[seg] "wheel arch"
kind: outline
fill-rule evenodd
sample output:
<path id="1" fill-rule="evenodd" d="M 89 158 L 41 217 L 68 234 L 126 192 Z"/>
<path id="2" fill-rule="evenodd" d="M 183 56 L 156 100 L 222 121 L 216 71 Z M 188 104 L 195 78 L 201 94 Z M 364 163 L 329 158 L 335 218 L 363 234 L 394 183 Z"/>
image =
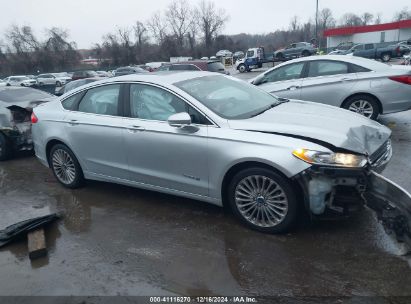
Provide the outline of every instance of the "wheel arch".
<path id="1" fill-rule="evenodd" d="M 48 141 L 45 148 L 47 163 L 48 161 L 49 166 L 51 165 L 50 162 L 50 152 L 53 146 L 60 144 L 64 145 L 71 150 L 71 151 L 75 156 L 77 159 L 79 163 L 81 168 L 83 168 L 83 166 L 77 154 L 67 143 L 62 140 L 57 138 L 53 138 Z"/>
<path id="2" fill-rule="evenodd" d="M 381 102 L 379 98 L 373 94 L 366 92 L 357 92 L 355 93 L 350 95 L 345 98 L 341 104 L 341 106 L 339 107 L 343 108 L 350 98 L 357 96 L 364 95 L 366 95 L 375 99 L 378 105 L 379 109 L 379 114 L 383 114 L 383 107 Z"/>
<path id="3" fill-rule="evenodd" d="M 228 196 L 228 188 L 229 184 L 235 175 L 239 172 L 245 169 L 253 167 L 254 168 L 262 168 L 267 169 L 273 171 L 281 176 L 285 179 L 289 181 L 291 185 L 297 192 L 297 197 L 303 194 L 303 190 L 299 184 L 299 183 L 288 177 L 282 171 L 275 167 L 266 163 L 254 160 L 246 160 L 248 161 L 243 161 L 232 165 L 226 172 L 222 180 L 221 187 L 221 200 L 224 208 L 229 209 Z"/>

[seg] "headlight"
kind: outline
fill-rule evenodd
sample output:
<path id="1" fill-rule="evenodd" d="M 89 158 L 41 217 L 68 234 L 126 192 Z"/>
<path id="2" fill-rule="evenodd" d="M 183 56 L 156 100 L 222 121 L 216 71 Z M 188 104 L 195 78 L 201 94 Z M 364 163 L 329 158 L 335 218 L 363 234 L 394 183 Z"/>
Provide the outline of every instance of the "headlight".
<path id="1" fill-rule="evenodd" d="M 293 151 L 293 155 L 298 158 L 306 162 L 311 164 L 344 167 L 353 167 L 357 168 L 362 167 L 367 163 L 367 159 L 365 156 L 352 154 L 343 153 L 323 152 L 304 149 L 297 149 Z"/>

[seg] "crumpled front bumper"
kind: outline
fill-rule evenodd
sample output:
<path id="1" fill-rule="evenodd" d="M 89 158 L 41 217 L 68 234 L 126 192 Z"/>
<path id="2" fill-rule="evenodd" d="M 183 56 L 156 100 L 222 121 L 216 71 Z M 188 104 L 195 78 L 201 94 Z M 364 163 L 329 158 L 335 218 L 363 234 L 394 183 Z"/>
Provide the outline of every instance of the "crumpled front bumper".
<path id="1" fill-rule="evenodd" d="M 317 167 L 313 166 L 296 177 L 296 181 L 300 184 L 304 194 L 306 208 L 315 216 L 336 215 L 348 215 L 363 206 L 366 206 L 375 212 L 379 220 L 383 225 L 388 234 L 393 235 L 398 242 L 405 242 L 411 250 L 411 194 L 390 180 L 376 172 L 371 166 L 363 169 L 353 169 L 326 167 Z M 384 160 L 381 164 L 385 167 L 386 164 Z M 382 166 L 376 168 L 382 170 Z"/>

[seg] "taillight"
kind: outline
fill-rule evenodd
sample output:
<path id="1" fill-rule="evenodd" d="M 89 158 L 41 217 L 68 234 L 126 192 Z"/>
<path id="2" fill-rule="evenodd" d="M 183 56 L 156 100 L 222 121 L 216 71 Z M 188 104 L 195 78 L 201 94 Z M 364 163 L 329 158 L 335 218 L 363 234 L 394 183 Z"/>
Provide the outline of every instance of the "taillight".
<path id="1" fill-rule="evenodd" d="M 403 75 L 399 76 L 392 76 L 388 78 L 391 79 L 391 80 L 406 84 L 411 85 L 411 75 Z"/>
<path id="2" fill-rule="evenodd" d="M 31 115 L 31 123 L 34 124 L 38 122 L 38 118 L 37 117 L 34 113 L 34 111 Z"/>

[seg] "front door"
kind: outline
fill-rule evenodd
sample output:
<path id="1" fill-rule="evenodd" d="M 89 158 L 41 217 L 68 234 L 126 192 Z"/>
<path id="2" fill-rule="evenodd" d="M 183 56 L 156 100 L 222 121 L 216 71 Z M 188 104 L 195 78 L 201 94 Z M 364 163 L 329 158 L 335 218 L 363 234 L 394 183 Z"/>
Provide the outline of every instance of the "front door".
<path id="1" fill-rule="evenodd" d="M 184 101 L 169 91 L 159 87 L 145 84 L 130 84 L 129 97 L 129 114 L 130 118 L 126 119 L 125 143 L 128 159 L 131 180 L 143 184 L 180 191 L 204 196 L 208 196 L 208 121 Z M 167 120 L 170 116 L 182 112 L 188 112 L 192 118 L 193 125 L 181 128 L 169 126 Z"/>
<path id="2" fill-rule="evenodd" d="M 304 66 L 304 62 L 300 62 L 298 63 L 288 64 L 272 70 L 265 73 L 263 77 L 260 80 L 258 85 L 264 90 L 277 96 L 285 98 L 300 99 L 301 92 L 302 78 L 301 79 Z"/>

